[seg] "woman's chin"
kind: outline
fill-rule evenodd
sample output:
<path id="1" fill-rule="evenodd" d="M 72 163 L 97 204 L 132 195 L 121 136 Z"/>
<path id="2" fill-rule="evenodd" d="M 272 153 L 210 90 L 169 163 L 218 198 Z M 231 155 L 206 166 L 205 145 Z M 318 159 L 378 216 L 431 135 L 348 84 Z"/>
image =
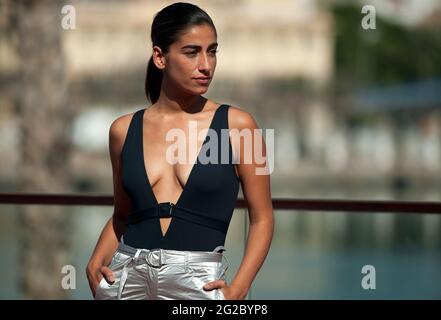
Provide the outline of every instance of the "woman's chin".
<path id="1" fill-rule="evenodd" d="M 194 90 L 195 94 L 203 94 L 207 92 L 208 88 L 208 86 L 204 87 L 200 86 L 202 87 L 198 87 L 195 91 Z"/>

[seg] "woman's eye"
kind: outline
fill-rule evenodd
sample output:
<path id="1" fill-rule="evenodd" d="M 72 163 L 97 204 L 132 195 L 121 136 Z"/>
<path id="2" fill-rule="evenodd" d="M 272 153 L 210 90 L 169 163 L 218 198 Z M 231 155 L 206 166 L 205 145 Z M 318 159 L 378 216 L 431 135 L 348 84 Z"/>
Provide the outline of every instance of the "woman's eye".
<path id="1" fill-rule="evenodd" d="M 184 54 L 188 55 L 194 55 L 198 53 L 196 52 L 188 52 Z M 214 50 L 210 51 L 210 53 L 215 54 L 219 51 L 217 50 Z"/>

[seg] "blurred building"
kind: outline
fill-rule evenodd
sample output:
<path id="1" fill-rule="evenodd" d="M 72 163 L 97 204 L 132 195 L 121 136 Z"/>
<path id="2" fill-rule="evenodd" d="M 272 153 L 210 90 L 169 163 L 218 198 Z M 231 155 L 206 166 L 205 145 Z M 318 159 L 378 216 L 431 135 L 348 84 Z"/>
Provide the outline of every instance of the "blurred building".
<path id="1" fill-rule="evenodd" d="M 362 175 L 382 177 L 393 171 L 396 160 L 404 159 L 396 149 L 393 134 L 396 122 L 384 116 L 376 125 L 359 130 L 347 126 L 347 120 L 340 103 L 326 98 L 326 88 L 330 86 L 335 72 L 335 41 L 333 17 L 322 1 L 286 0 L 265 1 L 257 0 L 219 1 L 194 1 L 211 15 L 218 30 L 219 53 L 215 78 L 207 96 L 215 100 L 238 105 L 252 112 L 261 127 L 275 129 L 275 175 L 292 183 L 304 183 L 303 179 L 314 176 L 323 178 L 336 175 L 350 179 Z M 71 160 L 74 175 L 81 179 L 103 180 L 101 186 L 109 186 L 109 164 L 107 150 L 107 128 L 117 115 L 148 105 L 143 91 L 146 64 L 151 54 L 150 28 L 154 14 L 173 1 L 144 1 L 138 0 L 109 2 L 100 0 L 90 1 L 79 0 L 74 3 L 76 18 L 76 29 L 63 31 L 63 46 L 69 82 L 69 102 L 78 114 L 73 139 L 79 150 Z M 14 88 L 15 71 L 19 66 L 7 38 L 6 29 L 0 34 L 1 106 L 1 131 L 6 138 L 0 145 L 5 155 L 1 175 L 12 177 L 17 157 L 14 153 L 15 121 L 8 92 Z M 435 1 L 373 1 L 379 16 L 414 21 L 412 26 L 433 25 L 440 10 Z M 432 164 L 439 162 L 438 151 L 415 152 L 424 155 L 430 177 L 437 166 Z M 438 146 L 439 135 L 433 134 L 428 145 Z M 413 156 L 408 160 L 417 168 L 421 160 Z M 6 26 L 4 9 L 0 19 L 0 25 Z M 387 110 L 379 105 L 381 113 Z M 57 28 L 60 21 L 53 20 Z M 435 121 L 434 127 L 439 126 L 439 121 Z M 412 99 L 402 98 L 406 103 Z M 406 151 L 405 155 L 415 151 Z M 367 170 L 359 170 L 361 166 Z"/>

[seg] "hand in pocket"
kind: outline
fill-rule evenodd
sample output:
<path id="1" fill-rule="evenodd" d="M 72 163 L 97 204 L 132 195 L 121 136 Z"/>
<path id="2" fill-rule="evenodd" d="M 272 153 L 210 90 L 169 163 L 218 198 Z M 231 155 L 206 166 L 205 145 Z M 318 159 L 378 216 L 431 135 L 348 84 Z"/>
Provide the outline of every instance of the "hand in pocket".
<path id="1" fill-rule="evenodd" d="M 108 266 L 100 266 L 100 267 L 88 269 L 87 275 L 88 277 L 89 285 L 92 291 L 93 296 L 94 298 L 96 294 L 96 290 L 98 289 L 100 283 L 103 279 L 104 278 L 108 283 L 112 283 L 115 281 L 113 272 L 112 271 Z"/>

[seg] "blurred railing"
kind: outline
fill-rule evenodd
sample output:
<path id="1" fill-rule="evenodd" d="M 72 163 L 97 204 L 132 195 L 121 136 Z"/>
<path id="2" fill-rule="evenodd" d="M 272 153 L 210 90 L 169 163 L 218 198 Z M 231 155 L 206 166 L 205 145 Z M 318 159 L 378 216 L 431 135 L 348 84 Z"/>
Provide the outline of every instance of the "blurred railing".
<path id="1" fill-rule="evenodd" d="M 376 200 L 350 200 L 328 199 L 316 199 L 312 198 L 308 199 L 278 198 L 273 200 L 273 210 L 299 210 L 320 211 L 373 212 L 413 213 L 436 214 L 441 214 L 441 202 L 398 201 Z M 14 204 L 65 205 L 96 205 L 100 206 L 113 205 L 113 196 L 109 195 L 58 194 L 25 193 L 0 193 L 0 204 Z M 247 202 L 243 199 L 237 199 L 236 208 L 247 209 Z"/>

